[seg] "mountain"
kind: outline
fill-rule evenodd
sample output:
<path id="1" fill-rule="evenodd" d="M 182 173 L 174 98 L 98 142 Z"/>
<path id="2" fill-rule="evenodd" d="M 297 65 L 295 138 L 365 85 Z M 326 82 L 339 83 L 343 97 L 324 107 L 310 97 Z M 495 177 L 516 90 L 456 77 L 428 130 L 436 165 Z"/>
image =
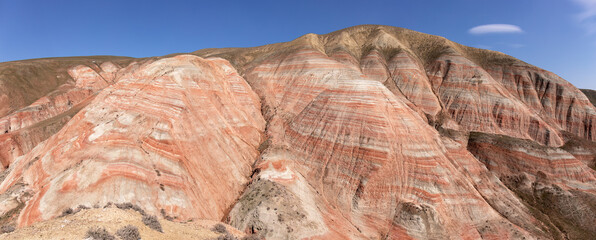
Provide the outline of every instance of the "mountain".
<path id="1" fill-rule="evenodd" d="M 184 222 L 202 220 L 222 221 L 243 232 L 268 239 L 536 239 L 596 239 L 596 110 L 584 93 L 559 76 L 498 52 L 467 47 L 437 36 L 389 26 L 361 25 L 322 35 L 308 34 L 292 41 L 251 48 L 203 49 L 195 52 L 140 59 L 107 56 L 40 59 L 0 63 L 0 160 L 4 168 L 0 178 L 0 224 L 18 227 L 14 235 L 59 217 L 68 208 L 130 203 L 149 215 L 157 215 L 161 221 Z"/>

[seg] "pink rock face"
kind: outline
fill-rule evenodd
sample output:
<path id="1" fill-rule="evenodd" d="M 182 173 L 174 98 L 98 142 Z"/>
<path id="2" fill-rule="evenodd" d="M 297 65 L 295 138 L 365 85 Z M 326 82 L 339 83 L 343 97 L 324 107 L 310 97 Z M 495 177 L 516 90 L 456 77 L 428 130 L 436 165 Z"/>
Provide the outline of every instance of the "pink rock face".
<path id="1" fill-rule="evenodd" d="M 118 71 L 121 68 L 110 62 L 104 62 L 101 67 L 99 72 L 87 66 L 79 65 L 68 69 L 68 73 L 74 82 L 68 81 L 60 86 L 55 90 L 37 100 L 27 107 L 18 110 L 0 119 L 0 133 L 5 133 L 0 136 L 0 161 L 5 168 L 13 162 L 17 157 L 25 154 L 34 148 L 38 144 L 53 135 L 78 111 L 87 104 L 94 98 L 96 93 L 114 82 Z"/>
<path id="2" fill-rule="evenodd" d="M 324 91 L 305 109 L 288 124 L 285 131 L 285 139 L 297 164 L 296 168 L 322 196 L 330 209 L 337 208 L 366 238 L 380 238 L 379 232 L 385 232 L 389 238 L 397 238 L 405 236 L 401 229 L 405 228 L 409 230 L 407 235 L 418 238 L 443 238 L 450 236 L 481 238 L 480 234 L 474 230 L 476 225 L 488 221 L 497 224 L 501 217 L 485 203 L 472 187 L 470 182 L 463 181 L 444 154 L 443 146 L 436 132 L 404 104 L 399 102 L 390 92 L 375 81 L 354 79 L 338 82 L 337 87 Z M 469 208 L 485 209 L 485 215 L 471 216 L 469 220 L 459 220 L 459 216 Z M 501 226 L 501 234 L 515 234 L 517 230 Z M 452 172 L 449 176 L 441 175 L 443 171 Z M 456 229 L 470 229 L 467 231 L 453 231 Z M 426 225 L 434 230 L 427 232 Z M 454 202 L 467 202 L 461 205 Z"/>
<path id="3" fill-rule="evenodd" d="M 460 55 L 454 54 L 440 56 L 429 71 L 430 79 L 434 89 L 448 114 L 467 130 L 508 135 L 519 138 L 532 139 L 547 145 L 560 146 L 564 143 L 556 126 L 549 125 L 544 120 L 506 90 L 502 85 L 497 82 L 484 70 L 469 60 Z"/>
<path id="4" fill-rule="evenodd" d="M 359 62 L 356 58 L 349 53 L 344 51 L 339 51 L 329 54 L 330 55 L 328 56 L 339 62 L 351 68 L 356 71 L 360 71 Z"/>
<path id="5" fill-rule="evenodd" d="M 434 116 L 434 115 L 438 114 L 441 109 L 440 103 L 433 91 L 432 87 L 429 80 L 424 71 L 424 68 L 415 59 L 405 52 L 401 52 L 394 56 L 390 61 L 388 67 L 392 77 L 392 79 L 396 85 L 406 97 L 409 100 L 427 114 Z"/>
<path id="6" fill-rule="evenodd" d="M 596 113 L 593 106 L 583 93 L 568 82 L 553 73 L 534 67 L 513 66 L 508 68 L 494 67 L 489 70 L 489 73 L 509 91 L 520 99 L 531 109 L 537 112 L 541 113 L 541 117 L 564 130 L 592 141 L 596 141 Z"/>
<path id="7" fill-rule="evenodd" d="M 324 35 L 308 34 L 293 41 L 247 49 L 206 49 L 189 55 L 120 61 L 84 62 L 69 65 L 60 71 L 71 79 L 30 94 L 0 94 L 0 158 L 6 170 L 0 174 L 0 225 L 13 220 L 22 227 L 58 216 L 66 208 L 81 205 L 132 202 L 151 214 L 173 216 L 175 220 L 204 219 L 227 222 L 238 229 L 272 239 L 596 239 L 596 177 L 595 133 L 596 109 L 579 90 L 555 75 L 500 53 L 464 47 L 442 38 L 386 26 L 359 26 Z M 20 71 L 34 71 L 37 62 L 15 70 L 17 76 L 29 76 Z"/>
<path id="8" fill-rule="evenodd" d="M 226 61 L 221 59 L 205 60 L 195 56 L 186 55 L 145 63 L 137 69 L 121 76 L 117 83 L 102 91 L 86 108 L 81 111 L 59 132 L 33 151 L 21 158 L 0 187 L 5 190 L 20 179 L 35 193 L 21 212 L 18 222 L 20 227 L 57 216 L 63 209 L 81 204 L 88 206 L 110 202 L 134 202 L 156 215 L 163 209 L 167 214 L 177 216 L 180 220 L 196 218 L 221 219 L 248 180 L 265 123 L 259 113 L 260 105 L 257 97 L 246 83 Z"/>
<path id="9" fill-rule="evenodd" d="M 475 133 L 469 140 L 468 147 L 473 154 L 486 165 L 489 170 L 496 173 L 500 176 L 510 176 L 524 173 L 532 178 L 545 178 L 558 185 L 567 189 L 579 188 L 591 192 L 596 192 L 596 179 L 594 175 L 596 172 L 569 152 L 559 148 L 551 148 L 539 145 L 532 142 L 490 135 L 481 134 Z"/>
<path id="10" fill-rule="evenodd" d="M 448 153 L 439 134 L 402 100 L 382 85 L 378 79 L 368 79 L 370 71 L 364 77 L 345 65 L 341 76 L 324 81 L 326 74 L 340 70 L 342 66 L 313 49 L 303 49 L 297 52 L 255 67 L 246 73 L 255 90 L 265 96 L 280 96 L 279 105 L 274 107 L 268 128 L 269 150 L 262 155 L 259 166 L 258 184 L 251 185 L 230 213 L 231 223 L 241 229 L 251 229 L 262 223 L 272 227 L 266 230 L 269 238 L 405 238 L 444 238 L 451 236 L 466 238 L 490 238 L 541 235 L 540 230 L 530 224 L 524 229 L 514 228 L 504 223 L 511 221 L 502 217 L 499 212 L 491 207 L 466 176 L 484 176 L 495 184 L 500 183 L 463 147 L 458 147 L 465 160 Z M 253 202 L 258 193 L 265 191 L 262 182 L 267 182 L 286 195 L 300 218 L 285 217 L 288 206 L 264 199 L 257 204 Z M 510 202 L 522 204 L 501 184 L 495 191 L 493 186 L 482 193 L 500 203 L 502 212 Z M 291 95 L 266 87 L 284 82 L 302 84 L 289 89 Z M 519 206 L 517 222 L 539 222 L 524 208 Z M 471 165 L 476 169 L 461 173 L 455 166 Z M 285 226 L 302 226 L 288 234 Z M 495 195 L 496 190 L 506 199 L 500 200 Z M 486 226 L 494 227 L 493 232 L 485 230 Z M 371 61 L 377 57 L 366 57 L 364 61 Z M 280 216 L 285 221 L 278 221 L 274 216 Z M 302 79 L 305 76 L 321 76 Z M 467 214 L 477 211 L 483 214 Z"/>
<path id="11" fill-rule="evenodd" d="M 593 224 L 596 220 L 596 212 L 591 210 L 581 211 L 581 209 L 590 209 L 596 199 L 596 171 L 588 167 L 585 162 L 571 154 L 564 149 L 572 150 L 577 157 L 581 146 L 574 143 L 569 146 L 569 141 L 564 148 L 565 149 L 543 146 L 527 140 L 515 139 L 509 137 L 478 133 L 472 133 L 467 148 L 481 161 L 485 164 L 490 171 L 495 173 L 511 191 L 515 192 L 531 208 L 548 214 L 549 220 L 543 220 L 543 228 L 547 230 L 552 234 L 552 238 L 566 237 L 572 239 L 581 239 L 592 235 L 596 228 Z M 556 228 L 551 225 L 573 225 L 573 228 Z M 591 152 L 583 150 L 581 155 Z M 533 214 L 538 218 L 544 218 L 537 214 Z"/>
<path id="12" fill-rule="evenodd" d="M 378 81 L 382 83 L 386 82 L 390 78 L 390 74 L 387 70 L 387 64 L 380 52 L 376 50 L 372 50 L 368 55 L 364 56 L 361 60 L 361 64 L 360 69 L 361 67 L 363 73 L 370 79 Z"/>

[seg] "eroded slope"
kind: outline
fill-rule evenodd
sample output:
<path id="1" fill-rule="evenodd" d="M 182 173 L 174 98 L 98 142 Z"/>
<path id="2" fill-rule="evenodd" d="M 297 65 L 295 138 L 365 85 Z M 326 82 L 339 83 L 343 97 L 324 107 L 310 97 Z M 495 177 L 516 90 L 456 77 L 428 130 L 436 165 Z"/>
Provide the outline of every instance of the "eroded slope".
<path id="1" fill-rule="evenodd" d="M 224 59 L 205 60 L 196 56 L 182 55 L 146 63 L 120 77 L 117 83 L 105 89 L 86 107 L 73 117 L 63 129 L 14 163 L 0 188 L 5 190 L 21 181 L 31 195 L 19 215 L 18 226 L 24 226 L 57 216 L 63 209 L 81 204 L 87 205 L 104 204 L 108 202 L 133 202 L 156 214 L 162 211 L 181 220 L 194 218 L 221 219 L 243 188 L 252 170 L 251 166 L 258 153 L 256 149 L 261 140 L 264 122 L 259 113 L 260 105 L 257 97 L 245 82 Z"/>
<path id="2" fill-rule="evenodd" d="M 41 92 L 5 114 L 0 123 L 12 132 L 0 136 L 5 141 L 0 151 L 6 169 L 2 175 L 0 207 L 4 222 L 15 221 L 22 226 L 53 218 L 65 208 L 82 204 L 104 204 L 109 201 L 137 203 L 152 213 L 173 217 L 178 221 L 198 218 L 225 221 L 237 228 L 270 239 L 446 239 L 517 239 L 524 238 L 557 239 L 594 237 L 594 227 L 589 224 L 594 214 L 596 110 L 583 93 L 556 75 L 497 52 L 466 47 L 439 37 L 387 26 L 362 25 L 324 35 L 308 34 L 290 42 L 243 49 L 205 49 L 186 55 L 136 60 L 122 64 L 107 61 L 95 67 L 78 64 L 66 69 L 72 79 L 53 92 Z"/>

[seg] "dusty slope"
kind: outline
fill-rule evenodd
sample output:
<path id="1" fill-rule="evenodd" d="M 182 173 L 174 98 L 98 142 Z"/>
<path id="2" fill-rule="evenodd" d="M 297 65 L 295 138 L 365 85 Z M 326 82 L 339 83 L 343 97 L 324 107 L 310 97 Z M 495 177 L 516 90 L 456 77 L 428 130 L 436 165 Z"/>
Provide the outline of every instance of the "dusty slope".
<path id="1" fill-rule="evenodd" d="M 92 56 L 88 57 L 77 57 L 55 58 L 37 59 L 18 61 L 0 63 L 0 84 L 2 87 L 0 91 L 0 116 L 4 116 L 8 114 L 24 107 L 36 101 L 40 98 L 53 91 L 57 90 L 60 86 L 73 80 L 71 76 L 68 74 L 68 70 L 75 66 L 82 65 L 98 70 L 100 69 L 100 65 L 105 62 L 111 62 L 117 65 L 126 65 L 131 62 L 134 58 L 110 56 Z"/>
<path id="2" fill-rule="evenodd" d="M 592 104 L 596 106 L 596 91 L 588 89 L 580 89 L 587 97 L 590 101 Z"/>
<path id="3" fill-rule="evenodd" d="M 323 35 L 308 34 L 290 42 L 243 49 L 204 49 L 188 55 L 173 55 L 160 58 L 110 61 L 94 67 L 74 65 L 65 70 L 71 78 L 64 89 L 55 93 L 41 91 L 6 114 L 0 121 L 8 130 L 0 139 L 9 139 L 0 150 L 4 170 L 0 198 L 1 223 L 15 223 L 22 227 L 53 218 L 66 207 L 131 201 L 154 213 L 175 217 L 179 221 L 194 219 L 222 220 L 245 232 L 253 232 L 271 239 L 333 238 L 376 239 L 412 238 L 423 239 L 581 238 L 594 235 L 596 230 L 589 226 L 573 227 L 594 215 L 594 179 L 596 127 L 596 109 L 581 91 L 556 75 L 497 52 L 466 47 L 442 38 L 395 27 L 362 25 Z M 542 207 L 553 203 L 557 208 Z"/>
<path id="4" fill-rule="evenodd" d="M 97 227 L 104 228 L 113 235 L 116 235 L 117 230 L 128 225 L 132 225 L 138 228 L 141 238 L 149 240 L 172 239 L 206 239 L 214 239 L 223 235 L 211 230 L 216 222 L 210 221 L 188 222 L 174 222 L 163 219 L 158 220 L 164 232 L 159 232 L 149 227 L 142 222 L 142 215 L 133 210 L 123 210 L 113 207 L 107 208 L 102 208 L 83 210 L 74 214 L 56 218 L 51 220 L 37 223 L 28 227 L 19 229 L 14 232 L 4 234 L 0 234 L 0 238 L 5 239 L 28 239 L 32 240 L 36 239 L 43 240 L 51 239 L 74 240 L 84 239 L 89 229 Z M 227 225 L 227 229 L 234 234 L 239 237 L 243 234 Z"/>

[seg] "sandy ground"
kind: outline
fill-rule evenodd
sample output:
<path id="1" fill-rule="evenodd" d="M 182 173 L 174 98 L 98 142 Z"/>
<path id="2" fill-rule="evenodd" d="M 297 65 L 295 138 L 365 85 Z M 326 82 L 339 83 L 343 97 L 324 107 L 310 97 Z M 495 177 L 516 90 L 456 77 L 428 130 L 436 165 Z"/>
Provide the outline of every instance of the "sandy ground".
<path id="1" fill-rule="evenodd" d="M 209 230 L 218 222 L 205 220 L 185 223 L 173 222 L 160 218 L 159 221 L 162 225 L 163 233 L 154 230 L 144 225 L 142 221 L 142 215 L 133 210 L 123 210 L 116 208 L 100 208 L 84 210 L 74 214 L 37 223 L 31 226 L 19 229 L 14 232 L 0 235 L 0 239 L 28 239 L 32 240 L 63 239 L 75 239 L 80 240 L 85 238 L 87 230 L 93 227 L 104 227 L 109 232 L 114 235 L 118 229 L 130 224 L 137 227 L 143 240 L 172 239 L 215 239 L 222 234 Z M 239 238 L 243 236 L 241 232 L 231 227 L 226 225 L 227 229 Z"/>

